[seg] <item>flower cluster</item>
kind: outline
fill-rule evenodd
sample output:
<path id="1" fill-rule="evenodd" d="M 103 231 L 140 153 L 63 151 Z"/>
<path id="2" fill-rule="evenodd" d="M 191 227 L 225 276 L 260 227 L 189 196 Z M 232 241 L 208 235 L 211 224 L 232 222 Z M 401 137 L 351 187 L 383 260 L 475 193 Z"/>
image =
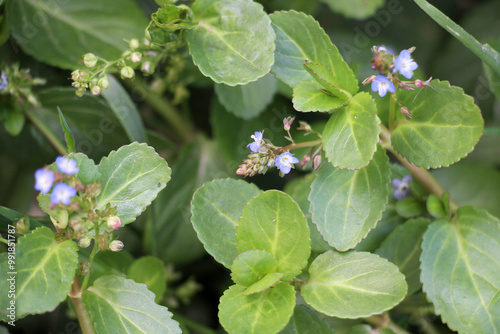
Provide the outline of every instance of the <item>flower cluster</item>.
<path id="1" fill-rule="evenodd" d="M 76 160 L 60 156 L 56 158 L 56 164 L 58 171 L 57 180 L 61 180 L 54 185 L 54 181 L 56 180 L 56 174 L 52 171 L 48 169 L 38 169 L 35 173 L 35 178 L 36 182 L 34 188 L 43 194 L 47 194 L 52 190 L 50 198 L 52 205 L 56 205 L 60 203 L 64 205 L 69 205 L 72 197 L 77 194 L 76 188 L 64 182 L 68 175 L 69 176 L 78 173 L 79 169 Z"/>
<path id="2" fill-rule="evenodd" d="M 411 194 L 410 183 L 412 181 L 412 177 L 410 175 L 406 175 L 401 179 L 394 179 L 392 180 L 392 184 L 395 189 L 394 193 L 394 197 L 396 200 L 400 200 L 410 195 Z"/>

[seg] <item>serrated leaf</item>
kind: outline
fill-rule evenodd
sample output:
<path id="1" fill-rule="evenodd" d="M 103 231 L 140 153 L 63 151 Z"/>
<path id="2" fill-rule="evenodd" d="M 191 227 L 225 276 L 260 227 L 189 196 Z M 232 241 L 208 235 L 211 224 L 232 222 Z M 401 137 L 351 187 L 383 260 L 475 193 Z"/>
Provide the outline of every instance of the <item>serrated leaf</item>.
<path id="1" fill-rule="evenodd" d="M 140 284 L 136 283 L 132 280 L 117 276 L 110 275 L 101 277 L 95 281 L 93 285 L 83 292 L 82 299 L 86 308 L 89 312 L 97 333 L 157 333 L 180 334 L 181 332 L 179 325 L 176 321 L 172 319 L 172 313 L 165 307 L 158 305 L 154 302 L 155 295 L 147 289 L 145 284 Z"/>
<path id="2" fill-rule="evenodd" d="M 116 213 L 124 224 L 133 222 L 157 196 L 158 192 L 164 188 L 170 179 L 171 170 L 166 161 L 157 154 L 153 148 L 146 145 L 135 142 L 110 153 L 108 157 L 104 157 L 99 164 L 99 171 L 102 175 L 101 179 L 102 185 L 101 191 L 97 199 L 96 209 L 103 209 L 108 204 L 118 207 Z"/>
<path id="3" fill-rule="evenodd" d="M 292 280 L 305 267 L 310 254 L 310 235 L 305 217 L 297 203 L 288 195 L 280 191 L 270 190 L 253 197 L 244 208 L 241 216 L 238 222 L 236 238 L 238 251 L 241 253 L 248 250 L 265 250 L 271 253 L 278 262 L 276 271 L 284 274 L 282 281 Z"/>
<path id="4" fill-rule="evenodd" d="M 329 6 L 332 11 L 343 15 L 348 18 L 352 18 L 360 20 L 366 19 L 376 13 L 377 10 L 381 8 L 384 4 L 386 0 L 374 0 L 370 1 L 362 0 L 320 0 Z"/>
<path id="5" fill-rule="evenodd" d="M 334 330 L 328 326 L 326 322 L 320 318 L 318 314 L 304 305 L 295 305 L 294 312 L 292 317 L 287 327 L 279 334 L 333 334 Z"/>
<path id="6" fill-rule="evenodd" d="M 367 166 L 376 150 L 379 139 L 380 127 L 380 121 L 377 115 L 377 111 L 375 103 L 372 97 L 365 91 L 354 96 L 346 107 L 333 113 L 323 131 L 323 140 L 325 154 L 330 162 L 336 167 L 351 169 L 358 169 Z"/>
<path id="7" fill-rule="evenodd" d="M 399 270 L 404 274 L 408 285 L 408 294 L 410 295 L 419 290 L 421 286 L 420 277 L 419 262 L 421 251 L 422 238 L 430 223 L 429 220 L 422 218 L 413 219 L 408 221 L 402 225 L 398 226 L 384 241 L 376 252 L 379 255 L 387 259 L 398 266 Z"/>
<path id="8" fill-rule="evenodd" d="M 73 69 L 81 65 L 83 55 L 88 52 L 92 52 L 101 57 L 109 60 L 113 60 L 120 57 L 121 53 L 127 49 L 127 44 L 124 39 L 140 38 L 144 37 L 144 30 L 148 23 L 144 14 L 135 1 L 131 0 L 112 0 L 105 2 L 98 0 L 88 0 L 83 2 L 71 1 L 48 2 L 41 0 L 17 0 L 6 3 L 7 20 L 13 36 L 23 50 L 41 62 L 67 69 Z"/>
<path id="9" fill-rule="evenodd" d="M 439 220 L 431 224 L 424 236 L 422 246 L 421 265 L 423 289 L 429 299 L 434 305 L 435 311 L 450 328 L 462 334 L 467 333 L 496 333 L 500 331 L 500 274 L 500 221 L 483 210 L 472 207 L 460 207 L 451 221 Z"/>
<path id="10" fill-rule="evenodd" d="M 237 284 L 243 286 L 248 287 L 258 281 L 263 275 L 274 272 L 277 266 L 277 261 L 272 255 L 272 254 L 264 250 L 249 250 L 238 255 L 231 266 L 231 276 L 233 281 Z"/>
<path id="11" fill-rule="evenodd" d="M 41 227 L 20 238 L 15 248 L 15 265 L 11 268 L 8 262 L 8 253 L 0 254 L 0 290 L 4 295 L 0 300 L 0 320 L 7 322 L 11 320 L 7 317 L 11 300 L 15 300 L 15 315 L 17 320 L 29 314 L 37 314 L 51 311 L 65 299 L 71 288 L 78 264 L 78 248 L 75 242 L 68 240 L 58 243 L 55 239 L 54 233 L 48 227 Z M 15 285 L 15 299 L 6 298 L 12 277 L 14 277 Z"/>
<path id="12" fill-rule="evenodd" d="M 244 294 L 246 288 L 238 285 L 234 285 L 229 288 L 220 299 L 219 310 L 219 318 L 220 322 L 226 331 L 230 334 L 242 333 L 255 334 L 271 334 L 276 333 L 283 328 L 287 324 L 295 306 L 295 293 L 294 288 L 290 285 L 285 283 L 281 283 L 271 289 L 266 290 L 262 292 L 246 296 Z"/>
<path id="13" fill-rule="evenodd" d="M 156 257 L 152 256 L 145 256 L 134 261 L 127 270 L 127 277 L 133 280 L 137 283 L 145 283 L 150 291 L 155 294 L 155 302 L 159 304 L 165 292 L 167 283 L 167 273 L 163 261 Z"/>
<path id="14" fill-rule="evenodd" d="M 318 172 L 316 177 L 311 186 L 311 192 L 309 196 L 310 208 L 312 219 L 327 242 L 338 250 L 343 251 L 353 248 L 373 229 L 381 218 L 388 199 L 390 179 L 390 169 L 388 157 L 380 146 L 367 168 L 352 171 L 334 168 L 329 164 L 324 164 Z"/>
<path id="15" fill-rule="evenodd" d="M 352 97 L 350 93 L 336 86 L 337 85 L 335 75 L 334 77 L 334 72 L 325 65 L 320 63 L 313 63 L 309 61 L 305 61 L 304 67 L 308 73 L 312 76 L 314 80 L 318 83 L 332 95 L 337 97 L 343 100 L 347 100 Z"/>
<path id="16" fill-rule="evenodd" d="M 226 109 L 238 117 L 246 120 L 258 116 L 271 102 L 278 88 L 277 81 L 272 74 L 268 74 L 254 82 L 251 82 L 245 85 L 229 86 L 222 84 L 215 84 L 215 91 L 220 102 Z"/>
<path id="17" fill-rule="evenodd" d="M 278 273 L 274 272 L 275 273 L 270 273 L 265 275 L 259 280 L 250 286 L 245 290 L 244 295 L 249 295 L 261 292 L 266 290 L 272 287 L 279 282 L 283 275 L 282 273 Z"/>
<path id="18" fill-rule="evenodd" d="M 304 62 L 308 60 L 314 63 L 321 63 L 331 69 L 335 80 L 335 86 L 348 92 L 353 96 L 359 89 L 358 82 L 353 72 L 343 59 L 338 50 L 332 43 L 330 39 L 316 21 L 312 17 L 305 14 L 294 11 L 287 12 L 276 12 L 270 15 L 272 26 L 276 34 L 276 40 L 275 63 L 272 70 L 276 77 L 286 83 L 291 87 L 295 87 L 298 83 L 311 80 L 311 77 L 304 68 Z"/>
<path id="19" fill-rule="evenodd" d="M 200 241 L 204 244 L 205 249 L 220 263 L 229 268 L 238 254 L 236 243 L 236 227 L 245 205 L 251 198 L 259 194 L 260 190 L 254 185 L 241 180 L 229 179 L 218 179 L 206 183 L 197 190 L 194 195 L 191 204 L 191 221 Z"/>
<path id="20" fill-rule="evenodd" d="M 420 89 L 412 91 L 399 91 L 398 96 L 399 101 L 412 112 L 412 120 L 401 122 L 392 133 L 391 140 L 394 149 L 403 157 L 413 164 L 427 168 L 438 168 L 455 163 L 472 151 L 479 139 L 483 129 L 483 121 L 480 111 L 470 96 L 464 94 L 461 88 L 452 86 L 446 81 L 433 80 L 430 87 Z"/>
<path id="21" fill-rule="evenodd" d="M 95 181 L 99 181 L 101 177 L 98 167 L 92 159 L 88 158 L 85 154 L 81 153 L 71 153 L 65 157 L 69 158 L 67 159 L 72 159 L 76 160 L 79 171 L 76 176 L 81 183 L 85 185 L 92 183 Z"/>
<path id="22" fill-rule="evenodd" d="M 325 92 L 325 90 L 321 85 L 314 81 L 305 81 L 297 84 L 293 90 L 293 100 L 292 100 L 294 108 L 298 111 L 307 112 L 312 112 L 316 111 L 323 112 L 327 112 L 341 107 L 346 104 L 346 100 L 341 99 L 335 96 L 332 96 L 329 92 Z"/>
<path id="23" fill-rule="evenodd" d="M 218 83 L 223 83 L 231 86 L 245 84 L 256 80 L 269 72 L 274 61 L 275 35 L 269 18 L 261 5 L 250 0 L 198 0 L 193 4 L 192 9 L 197 26 L 187 31 L 187 39 L 190 53 L 194 62 L 203 74 Z"/>
<path id="24" fill-rule="evenodd" d="M 317 310 L 327 315 L 342 318 L 354 318 L 365 317 L 375 314 L 379 314 L 393 307 L 403 299 L 407 292 L 407 285 L 403 276 L 395 265 L 374 254 L 363 252 L 354 252 L 340 253 L 333 251 L 329 251 L 315 258 L 309 269 L 310 276 L 307 282 L 301 289 L 301 295 L 307 303 Z"/>

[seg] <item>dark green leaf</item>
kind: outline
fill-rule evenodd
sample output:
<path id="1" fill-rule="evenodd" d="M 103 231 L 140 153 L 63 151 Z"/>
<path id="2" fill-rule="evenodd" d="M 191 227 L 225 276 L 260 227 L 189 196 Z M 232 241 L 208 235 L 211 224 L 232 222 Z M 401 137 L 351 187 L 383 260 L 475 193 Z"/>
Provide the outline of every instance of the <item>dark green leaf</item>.
<path id="1" fill-rule="evenodd" d="M 73 135 L 71 130 L 60 108 L 58 106 L 59 117 L 61 125 L 62 126 L 69 154 L 70 153 L 75 152 L 75 143 Z"/>
<path id="2" fill-rule="evenodd" d="M 159 304 L 165 292 L 167 283 L 167 273 L 163 261 L 153 256 L 145 256 L 134 261 L 127 270 L 127 277 L 134 280 L 137 283 L 145 283 L 150 291 L 155 294 L 155 302 Z"/>

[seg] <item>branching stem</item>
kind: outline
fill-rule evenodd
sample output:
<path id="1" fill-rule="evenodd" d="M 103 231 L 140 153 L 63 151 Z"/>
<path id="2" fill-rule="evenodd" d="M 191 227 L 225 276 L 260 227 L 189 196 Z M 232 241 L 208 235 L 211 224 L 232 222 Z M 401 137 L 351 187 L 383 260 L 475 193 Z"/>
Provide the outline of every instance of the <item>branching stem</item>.
<path id="1" fill-rule="evenodd" d="M 72 283 L 72 288 L 68 295 L 71 299 L 83 334 L 96 334 L 94 327 L 89 314 L 83 303 L 82 298 L 82 291 L 79 282 L 78 275 L 75 275 L 73 285 Z"/>

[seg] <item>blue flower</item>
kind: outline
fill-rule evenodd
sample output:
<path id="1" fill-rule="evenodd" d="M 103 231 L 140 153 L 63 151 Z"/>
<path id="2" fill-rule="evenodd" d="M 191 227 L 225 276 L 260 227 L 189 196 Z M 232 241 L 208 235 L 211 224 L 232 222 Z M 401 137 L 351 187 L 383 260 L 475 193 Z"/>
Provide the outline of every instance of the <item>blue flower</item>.
<path id="1" fill-rule="evenodd" d="M 384 76 L 382 75 L 377 75 L 374 81 L 372 82 L 371 87 L 372 91 L 377 92 L 382 97 L 386 96 L 387 91 L 394 93 L 395 91 L 395 85 Z"/>
<path id="2" fill-rule="evenodd" d="M 251 149 L 252 152 L 259 152 L 260 149 L 262 144 L 263 144 L 263 137 L 262 132 L 257 131 L 250 137 L 255 140 L 254 141 L 254 142 L 247 145 L 246 147 Z"/>
<path id="3" fill-rule="evenodd" d="M 394 197 L 396 200 L 400 200 L 410 195 L 411 194 L 410 183 L 412 181 L 412 177 L 409 175 L 405 175 L 401 180 L 399 179 L 393 179 L 392 184 L 396 189 L 395 189 L 394 193 Z"/>
<path id="4" fill-rule="evenodd" d="M 70 203 L 71 198 L 76 195 L 77 192 L 75 188 L 66 184 L 62 182 L 60 182 L 55 185 L 53 190 L 50 196 L 50 201 L 54 204 L 56 204 L 61 203 L 65 205 L 69 205 Z"/>
<path id="5" fill-rule="evenodd" d="M 3 90 L 8 84 L 7 76 L 6 76 L 5 72 L 2 72 L 0 78 L 0 90 Z"/>
<path id="6" fill-rule="evenodd" d="M 402 50 L 397 58 L 395 59 L 394 64 L 395 68 L 405 77 L 408 79 L 411 79 L 413 75 L 413 71 L 417 69 L 418 67 L 417 63 L 411 58 L 411 53 L 407 50 Z"/>
<path id="7" fill-rule="evenodd" d="M 294 164 L 299 162 L 298 158 L 294 157 L 292 153 L 288 152 L 285 152 L 277 156 L 275 163 L 275 167 L 279 168 L 280 171 L 284 174 L 288 174 L 290 171 L 293 165 Z"/>
<path id="8" fill-rule="evenodd" d="M 79 172 L 79 168 L 77 167 L 77 163 L 75 159 L 70 159 L 60 156 L 59 155 L 56 159 L 56 164 L 60 172 L 71 175 Z"/>
<path id="9" fill-rule="evenodd" d="M 35 173 L 35 178 L 36 182 L 34 188 L 39 191 L 43 194 L 45 194 L 49 192 L 51 188 L 54 181 L 54 174 L 52 171 L 44 169 L 38 169 Z"/>

